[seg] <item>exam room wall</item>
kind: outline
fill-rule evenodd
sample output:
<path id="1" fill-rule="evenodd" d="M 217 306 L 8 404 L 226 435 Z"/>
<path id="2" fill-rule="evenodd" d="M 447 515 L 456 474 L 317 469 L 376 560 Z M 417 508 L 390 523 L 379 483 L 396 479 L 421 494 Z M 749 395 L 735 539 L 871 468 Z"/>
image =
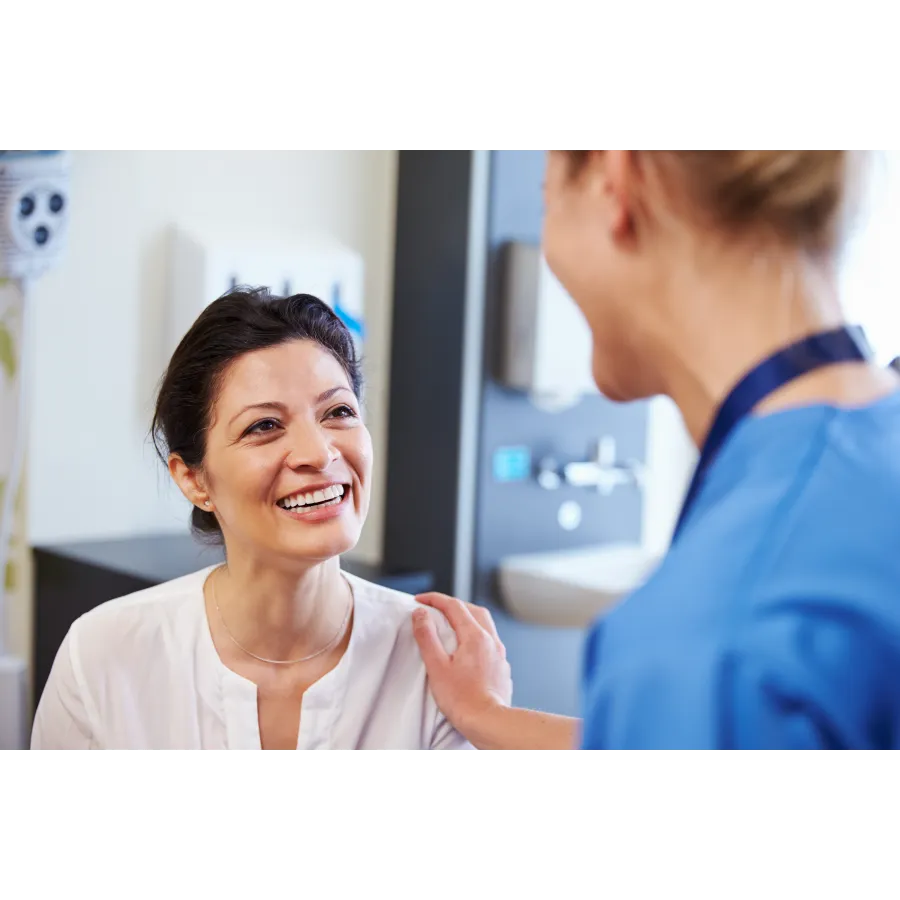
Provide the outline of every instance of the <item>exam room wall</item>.
<path id="1" fill-rule="evenodd" d="M 213 218 L 235 226 L 290 229 L 319 225 L 363 254 L 366 264 L 368 416 L 378 454 L 371 513 L 360 547 L 361 556 L 377 561 L 381 547 L 397 152 L 176 152 L 76 152 L 73 159 L 72 230 L 63 265 L 34 284 L 35 339 L 27 486 L 27 533 L 31 544 L 186 530 L 187 507 L 172 488 L 145 440 L 153 387 L 165 361 L 160 358 L 166 302 L 165 229 L 183 217 Z M 852 311 L 870 327 L 883 361 L 900 349 L 900 304 L 895 299 L 900 282 L 893 248 L 900 239 L 900 157 L 895 150 L 881 153 L 872 202 L 854 231 L 859 237 L 845 268 L 844 286 Z M 643 517 L 644 541 L 656 549 L 665 547 L 693 456 L 672 406 L 661 402 L 653 405 L 648 434 L 649 478 Z M 21 602 L 11 613 L 11 650 L 27 657 L 29 612 Z"/>
<path id="2" fill-rule="evenodd" d="M 166 362 L 163 355 L 168 279 L 167 230 L 181 220 L 212 220 L 232 228 L 290 230 L 320 227 L 362 254 L 365 261 L 368 341 L 366 346 L 367 414 L 377 454 L 371 512 L 357 554 L 377 561 L 381 546 L 388 367 L 396 173 L 396 151 L 147 152 L 75 152 L 72 161 L 71 228 L 63 264 L 33 285 L 34 336 L 27 479 L 27 536 L 32 545 L 153 533 L 179 533 L 187 530 L 188 506 L 169 481 L 146 439 L 154 388 Z M 30 658 L 30 591 L 21 591 L 9 611 L 11 651 Z"/>
<path id="3" fill-rule="evenodd" d="M 297 228 L 320 225 L 362 253 L 366 263 L 368 414 L 377 450 L 383 446 L 387 388 L 396 177 L 396 152 L 78 152 L 73 158 L 72 223 L 69 244 L 62 266 L 34 284 L 35 349 L 29 453 L 28 532 L 32 544 L 185 529 L 186 506 L 170 486 L 145 440 L 154 385 L 165 361 L 160 357 L 166 301 L 165 229 L 183 218 L 213 218 L 236 227 Z M 877 336 L 882 357 L 890 356 L 896 343 L 883 335 L 898 332 L 900 303 L 890 300 L 898 283 L 896 261 L 885 251 L 900 239 L 900 200 L 896 151 L 881 153 L 874 226 L 854 229 L 861 237 L 844 280 L 847 298 Z M 664 544 L 678 490 L 668 493 L 662 477 L 644 515 L 649 543 Z M 677 440 L 679 470 L 688 464 L 677 417 L 668 409 L 659 413 L 653 436 L 658 439 L 661 460 Z M 376 560 L 381 546 L 381 464 L 375 476 L 374 503 L 361 551 Z"/>

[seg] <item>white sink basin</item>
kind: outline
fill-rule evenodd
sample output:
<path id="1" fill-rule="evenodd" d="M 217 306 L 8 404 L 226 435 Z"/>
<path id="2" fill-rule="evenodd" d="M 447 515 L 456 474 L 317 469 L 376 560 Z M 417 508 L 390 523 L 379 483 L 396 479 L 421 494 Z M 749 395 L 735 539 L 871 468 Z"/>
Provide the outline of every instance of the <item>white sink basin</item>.
<path id="1" fill-rule="evenodd" d="M 517 618 L 537 624 L 562 627 L 586 627 L 600 614 L 608 610 L 620 599 L 644 583 L 662 559 L 633 544 L 609 544 L 580 550 L 511 556 L 502 560 L 499 569 L 499 583 L 504 607 Z"/>

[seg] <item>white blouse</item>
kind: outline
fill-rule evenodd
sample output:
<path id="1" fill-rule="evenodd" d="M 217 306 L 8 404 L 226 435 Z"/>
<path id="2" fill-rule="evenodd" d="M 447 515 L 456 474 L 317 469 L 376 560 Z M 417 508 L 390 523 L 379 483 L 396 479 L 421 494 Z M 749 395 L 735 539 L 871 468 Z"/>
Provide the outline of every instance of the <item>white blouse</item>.
<path id="1" fill-rule="evenodd" d="M 204 603 L 203 586 L 211 568 L 100 605 L 74 622 L 59 650 L 35 716 L 31 749 L 260 749 L 256 685 L 224 666 L 211 639 Z M 412 633 L 411 616 L 415 599 L 344 573 L 354 592 L 354 618 L 348 646 L 339 664 L 303 694 L 297 749 L 472 749 L 439 711 L 428 686 L 424 666 Z M 434 613 L 443 645 L 452 652 L 456 635 L 439 613 Z"/>

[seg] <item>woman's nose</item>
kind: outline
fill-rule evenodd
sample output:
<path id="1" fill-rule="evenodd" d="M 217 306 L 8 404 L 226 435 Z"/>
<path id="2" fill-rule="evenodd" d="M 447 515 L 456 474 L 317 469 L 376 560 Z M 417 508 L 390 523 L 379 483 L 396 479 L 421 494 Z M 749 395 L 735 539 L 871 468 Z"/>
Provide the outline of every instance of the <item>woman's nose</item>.
<path id="1" fill-rule="evenodd" d="M 339 457 L 339 453 L 324 430 L 319 428 L 305 428 L 296 430 L 291 436 L 292 443 L 290 452 L 286 460 L 286 465 L 294 469 L 306 467 L 324 471 Z"/>

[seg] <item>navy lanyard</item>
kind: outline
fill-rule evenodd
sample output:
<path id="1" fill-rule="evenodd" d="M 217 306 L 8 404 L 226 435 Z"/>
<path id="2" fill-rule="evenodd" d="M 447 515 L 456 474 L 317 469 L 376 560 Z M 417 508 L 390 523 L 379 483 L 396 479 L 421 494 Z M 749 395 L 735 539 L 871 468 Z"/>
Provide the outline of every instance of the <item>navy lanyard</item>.
<path id="1" fill-rule="evenodd" d="M 677 538 L 701 489 L 704 480 L 722 446 L 738 424 L 766 397 L 793 380 L 822 367 L 844 362 L 868 360 L 871 354 L 862 330 L 857 327 L 842 327 L 809 336 L 777 352 L 759 364 L 743 377 L 725 399 L 719 408 L 701 451 L 700 458 L 680 513 L 673 540 Z"/>

